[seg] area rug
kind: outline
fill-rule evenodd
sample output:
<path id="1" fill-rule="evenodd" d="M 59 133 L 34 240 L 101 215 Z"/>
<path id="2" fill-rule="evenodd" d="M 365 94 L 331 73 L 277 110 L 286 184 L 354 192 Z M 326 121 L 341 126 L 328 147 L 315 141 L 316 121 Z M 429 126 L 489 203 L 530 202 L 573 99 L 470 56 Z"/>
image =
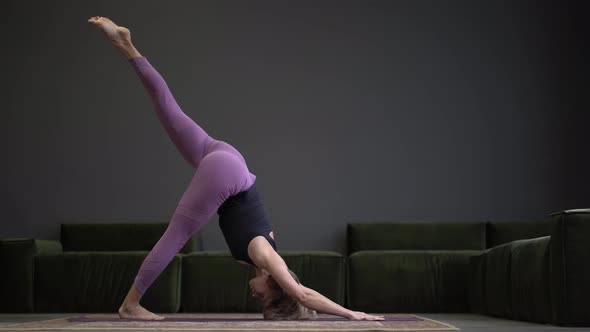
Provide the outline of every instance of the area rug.
<path id="1" fill-rule="evenodd" d="M 209 313 L 187 314 L 160 314 L 166 319 L 158 321 L 144 321 L 119 318 L 117 314 L 87 314 L 48 320 L 0 326 L 0 330 L 163 330 L 167 331 L 180 330 L 191 330 L 202 331 L 206 330 L 227 331 L 324 331 L 416 331 L 439 330 L 460 330 L 454 326 L 423 317 L 411 314 L 381 314 L 387 319 L 380 321 L 354 321 L 330 315 L 320 314 L 313 320 L 283 321 L 275 321 L 263 320 L 260 314 L 213 314 Z"/>

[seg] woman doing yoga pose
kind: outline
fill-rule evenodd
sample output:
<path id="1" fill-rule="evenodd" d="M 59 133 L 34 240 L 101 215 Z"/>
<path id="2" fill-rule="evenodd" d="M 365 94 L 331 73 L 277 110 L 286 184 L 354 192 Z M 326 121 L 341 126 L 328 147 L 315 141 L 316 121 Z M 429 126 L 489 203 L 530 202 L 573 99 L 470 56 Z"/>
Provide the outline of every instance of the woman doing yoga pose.
<path id="1" fill-rule="evenodd" d="M 255 186 L 256 176 L 249 171 L 245 160 L 239 151 L 226 142 L 213 138 L 181 110 L 163 78 L 132 44 L 129 29 L 114 24 L 109 18 L 96 16 L 87 20 L 102 31 L 116 48 L 126 57 L 146 89 L 159 120 L 184 159 L 196 169 L 195 173 L 174 212 L 166 231 L 145 258 L 129 291 L 118 311 L 121 318 L 129 318 L 147 320 L 160 320 L 165 318 L 148 311 L 139 304 L 141 297 L 193 234 L 199 230 L 217 210 L 219 217 L 219 225 L 233 257 L 240 263 L 251 265 L 256 269 L 256 277 L 249 281 L 253 295 L 263 303 L 263 315 L 265 319 L 308 319 L 316 317 L 316 311 L 341 316 L 353 320 L 383 320 L 384 316 L 374 316 L 361 312 L 349 310 L 333 302 L 316 291 L 302 285 L 277 252 L 273 234 Z"/>

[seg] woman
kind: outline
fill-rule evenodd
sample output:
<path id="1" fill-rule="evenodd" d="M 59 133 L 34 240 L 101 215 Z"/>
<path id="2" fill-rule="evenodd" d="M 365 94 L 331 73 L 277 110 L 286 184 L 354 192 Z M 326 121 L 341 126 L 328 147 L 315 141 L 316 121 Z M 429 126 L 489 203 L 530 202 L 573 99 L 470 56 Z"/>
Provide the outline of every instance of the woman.
<path id="1" fill-rule="evenodd" d="M 256 277 L 249 282 L 254 297 L 263 303 L 265 319 L 307 319 L 315 317 L 316 311 L 340 316 L 353 320 L 383 320 L 384 316 L 374 316 L 344 308 L 315 291 L 302 285 L 277 252 L 273 234 L 254 184 L 256 176 L 249 172 L 244 158 L 233 146 L 211 137 L 180 109 L 163 78 L 137 50 L 131 42 L 130 32 L 127 28 L 117 26 L 109 18 L 96 16 L 89 19 L 89 23 L 95 24 L 127 59 L 135 70 L 151 98 L 157 116 L 172 141 L 179 150 L 184 159 L 197 170 L 180 201 L 165 232 L 144 260 L 131 288 L 118 311 L 121 318 L 148 320 L 161 320 L 165 318 L 140 307 L 139 302 L 142 296 L 191 236 L 201 228 L 217 210 L 219 217 L 219 223 L 233 257 L 241 263 L 251 265 L 256 269 Z"/>

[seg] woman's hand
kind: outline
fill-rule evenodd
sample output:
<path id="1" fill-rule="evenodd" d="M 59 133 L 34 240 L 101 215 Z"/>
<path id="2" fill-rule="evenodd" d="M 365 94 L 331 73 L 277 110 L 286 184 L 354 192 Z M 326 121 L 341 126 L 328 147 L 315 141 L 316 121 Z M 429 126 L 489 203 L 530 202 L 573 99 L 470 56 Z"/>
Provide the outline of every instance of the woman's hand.
<path id="1" fill-rule="evenodd" d="M 348 319 L 351 320 L 384 320 L 385 318 L 384 316 L 380 316 L 370 315 L 363 312 L 357 311 L 351 311 L 349 314 Z"/>

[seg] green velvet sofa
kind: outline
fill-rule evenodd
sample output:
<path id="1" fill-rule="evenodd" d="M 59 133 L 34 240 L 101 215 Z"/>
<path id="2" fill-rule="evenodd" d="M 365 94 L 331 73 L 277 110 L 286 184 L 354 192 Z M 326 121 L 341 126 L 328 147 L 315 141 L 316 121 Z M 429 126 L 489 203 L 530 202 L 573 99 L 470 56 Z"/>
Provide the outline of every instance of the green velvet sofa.
<path id="1" fill-rule="evenodd" d="M 133 223 L 101 224 L 81 223 L 79 224 L 61 224 L 60 241 L 24 238 L 0 240 L 0 255 L 2 265 L 8 267 L 1 277 L 2 293 L 6 294 L 0 302 L 0 312 L 35 312 L 39 313 L 62 312 L 116 312 L 127 292 L 143 260 L 167 228 L 166 223 Z M 179 291 L 181 260 L 182 255 L 196 250 L 200 243 L 197 233 L 186 244 L 154 283 L 153 287 L 146 293 L 142 303 L 157 311 L 166 312 L 178 311 L 180 296 Z"/>
<path id="2" fill-rule="evenodd" d="M 565 211 L 554 214 L 547 220 L 531 221 L 466 221 L 349 223 L 347 231 L 348 249 L 347 280 L 347 303 L 351 309 L 376 312 L 469 312 L 510 319 L 566 326 L 590 326 L 590 221 L 590 209 Z"/>
<path id="3" fill-rule="evenodd" d="M 587 310 L 590 306 L 590 247 L 586 238 L 590 237 L 590 210 L 570 210 L 554 214 L 548 220 L 530 221 L 423 221 L 361 222 L 347 224 L 347 255 L 329 251 L 282 251 L 278 252 L 306 286 L 317 290 L 334 301 L 351 309 L 375 313 L 412 312 L 452 312 L 475 313 L 504 318 L 567 326 L 590 326 L 590 319 Z M 0 312 L 115 312 L 125 296 L 143 260 L 167 227 L 167 223 L 135 223 L 95 224 L 61 224 L 61 237 L 59 241 L 24 238 L 14 239 L 0 239 L 0 262 L 4 268 L 1 278 Z M 199 231 L 175 257 L 144 295 L 141 304 L 158 313 L 193 312 L 261 312 L 260 303 L 251 297 L 247 281 L 255 276 L 253 270 L 234 261 L 228 251 L 203 251 Z"/>
<path id="4" fill-rule="evenodd" d="M 126 295 L 144 259 L 167 228 L 167 223 L 76 223 L 61 224 L 60 241 L 25 238 L 0 238 L 0 262 L 5 270 L 0 275 L 0 312 L 27 313 L 88 312 L 116 312 Z M 202 251 L 201 232 L 197 232 L 173 259 L 144 295 L 140 304 L 153 311 L 160 313 L 195 312 L 262 312 L 261 304 L 252 296 L 248 283 L 255 275 L 255 271 L 249 267 L 236 263 L 228 251 Z M 319 291 L 336 302 L 344 306 L 345 294 L 345 269 L 346 257 L 339 253 L 327 251 L 282 251 L 279 246 L 279 252 L 291 270 L 297 274 L 303 284 Z"/>

